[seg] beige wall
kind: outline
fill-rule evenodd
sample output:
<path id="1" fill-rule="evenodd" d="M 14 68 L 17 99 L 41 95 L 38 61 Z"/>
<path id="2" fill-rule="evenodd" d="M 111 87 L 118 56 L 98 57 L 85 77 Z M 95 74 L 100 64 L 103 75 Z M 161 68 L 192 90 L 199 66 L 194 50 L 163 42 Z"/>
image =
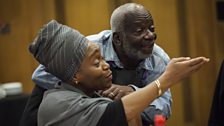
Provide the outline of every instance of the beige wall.
<path id="1" fill-rule="evenodd" d="M 210 111 L 211 102 L 214 88 L 219 67 L 220 66 L 216 64 L 220 64 L 222 59 L 224 58 L 224 52 L 223 54 L 224 47 L 222 46 L 219 50 L 216 45 L 220 45 L 220 41 L 216 34 L 217 32 L 217 25 L 215 7 L 215 0 L 205 2 L 202 0 L 195 1 L 193 0 L 188 0 L 185 5 L 186 11 L 186 23 L 187 21 L 186 27 L 187 27 L 186 31 L 188 32 L 187 37 L 189 41 L 188 48 L 189 55 L 194 56 L 198 56 L 203 55 L 209 57 L 211 61 L 208 65 L 192 77 L 190 83 L 191 88 L 192 92 L 192 100 L 194 125 L 207 125 L 208 115 Z"/>
<path id="2" fill-rule="evenodd" d="M 97 33 L 103 30 L 111 28 L 109 26 L 109 12 L 110 14 L 109 5 L 109 1 L 107 0 L 66 0 L 65 5 L 65 13 L 66 23 L 70 26 L 77 29 L 82 33 L 85 35 L 89 35 L 92 34 Z"/>
<path id="3" fill-rule="evenodd" d="M 28 51 L 28 46 L 36 34 L 41 25 L 48 20 L 54 17 L 54 1 L 52 0 L 44 1 L 46 0 L 37 0 L 33 1 L 25 0 L 0 0 L 0 21 L 5 22 L 10 24 L 10 33 L 6 34 L 0 34 L 0 58 L 1 62 L 0 63 L 0 83 L 3 83 L 15 81 L 19 81 L 23 83 L 24 92 L 30 92 L 33 85 L 31 81 L 31 75 L 33 71 L 37 64 L 33 59 Z"/>
<path id="4" fill-rule="evenodd" d="M 156 31 L 158 35 L 157 43 L 168 53 L 171 58 L 181 56 L 190 56 L 192 57 L 204 55 L 210 58 L 211 62 L 204 67 L 201 71 L 195 74 L 181 84 L 177 85 L 171 89 L 173 96 L 173 111 L 172 116 L 168 121 L 168 126 L 203 126 L 207 124 L 207 120 L 210 109 L 212 96 L 219 67 L 224 56 L 223 34 L 224 30 L 224 23 L 216 20 L 215 13 L 215 0 L 204 2 L 204 0 L 185 0 L 181 1 L 177 0 L 133 0 L 132 1 L 143 4 L 152 14 L 155 21 Z M 24 92 L 31 92 L 33 85 L 31 78 L 32 73 L 38 64 L 29 53 L 27 48 L 29 44 L 34 38 L 39 28 L 45 23 L 51 19 L 57 19 L 63 23 L 77 29 L 82 33 L 86 35 L 93 34 L 105 29 L 109 29 L 109 18 L 112 10 L 120 4 L 132 0 L 67 0 L 62 1 L 58 0 L 6 0 L 0 0 L 0 21 L 10 23 L 11 29 L 10 33 L 5 35 L 0 35 L 0 83 L 3 83 L 13 81 L 21 81 L 24 85 Z"/>

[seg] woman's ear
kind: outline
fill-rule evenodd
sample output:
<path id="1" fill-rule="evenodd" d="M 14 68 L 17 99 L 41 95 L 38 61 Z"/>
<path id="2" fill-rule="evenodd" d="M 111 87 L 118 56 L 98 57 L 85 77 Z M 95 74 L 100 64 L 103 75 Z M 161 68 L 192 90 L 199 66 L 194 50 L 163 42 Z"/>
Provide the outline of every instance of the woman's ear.
<path id="1" fill-rule="evenodd" d="M 113 43 L 116 45 L 121 45 L 121 36 L 119 32 L 113 32 Z"/>
<path id="2" fill-rule="evenodd" d="M 78 82 L 77 74 L 75 75 L 74 76 L 72 80 L 72 82 L 76 85 L 78 85 L 79 81 Z"/>
<path id="3" fill-rule="evenodd" d="M 77 85 L 78 82 L 76 78 L 74 77 L 72 81 L 73 84 Z"/>

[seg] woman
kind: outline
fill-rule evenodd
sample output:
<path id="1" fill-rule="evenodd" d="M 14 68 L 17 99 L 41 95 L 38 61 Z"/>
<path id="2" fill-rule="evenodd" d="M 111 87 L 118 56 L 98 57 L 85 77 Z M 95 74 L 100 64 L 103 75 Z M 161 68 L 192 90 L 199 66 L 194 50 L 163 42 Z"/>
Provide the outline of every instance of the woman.
<path id="1" fill-rule="evenodd" d="M 172 59 L 166 70 L 158 80 L 139 90 L 124 97 L 120 100 L 114 101 L 99 96 L 96 91 L 105 89 L 111 86 L 112 76 L 109 65 L 101 58 L 99 46 L 94 43 L 89 41 L 76 30 L 60 24 L 55 21 L 51 21 L 42 28 L 38 36 L 30 46 L 30 51 L 39 62 L 45 66 L 47 71 L 54 75 L 63 81 L 55 87 L 57 88 L 46 91 L 38 112 L 38 126 L 48 126 L 52 125 L 57 126 L 67 126 L 71 125 L 80 126 L 116 126 L 137 125 L 141 125 L 139 115 L 148 104 L 158 97 L 169 88 L 173 85 L 200 68 L 204 63 L 208 62 L 208 58 L 200 57 L 192 59 L 183 57 L 174 59 Z"/>

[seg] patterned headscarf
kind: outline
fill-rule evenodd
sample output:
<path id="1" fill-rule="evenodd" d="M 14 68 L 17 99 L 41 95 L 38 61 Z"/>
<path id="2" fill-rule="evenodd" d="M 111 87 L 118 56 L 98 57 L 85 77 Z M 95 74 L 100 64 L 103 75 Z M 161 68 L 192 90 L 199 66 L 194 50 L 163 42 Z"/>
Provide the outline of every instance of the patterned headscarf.
<path id="1" fill-rule="evenodd" d="M 73 29 L 67 26 L 60 24 L 56 21 L 52 20 L 41 29 L 38 35 L 34 41 L 30 46 L 29 49 L 38 62 L 42 64 L 46 67 L 46 71 L 49 72 L 62 80 L 62 81 L 67 82 L 71 80 L 73 80 L 72 79 L 79 69 L 85 55 L 85 53 L 87 49 L 88 43 L 86 38 L 76 30 Z"/>

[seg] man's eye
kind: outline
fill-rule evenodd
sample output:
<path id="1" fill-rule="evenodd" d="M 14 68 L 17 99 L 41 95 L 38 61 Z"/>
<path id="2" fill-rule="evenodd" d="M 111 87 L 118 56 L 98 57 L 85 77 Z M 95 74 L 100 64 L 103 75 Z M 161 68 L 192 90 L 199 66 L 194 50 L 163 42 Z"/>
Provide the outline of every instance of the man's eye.
<path id="1" fill-rule="evenodd" d="M 150 26 L 149 29 L 151 32 L 155 32 L 155 27 L 154 26 Z"/>
<path id="2" fill-rule="evenodd" d="M 135 31 L 138 32 L 142 32 L 144 30 L 141 28 L 139 28 Z"/>

